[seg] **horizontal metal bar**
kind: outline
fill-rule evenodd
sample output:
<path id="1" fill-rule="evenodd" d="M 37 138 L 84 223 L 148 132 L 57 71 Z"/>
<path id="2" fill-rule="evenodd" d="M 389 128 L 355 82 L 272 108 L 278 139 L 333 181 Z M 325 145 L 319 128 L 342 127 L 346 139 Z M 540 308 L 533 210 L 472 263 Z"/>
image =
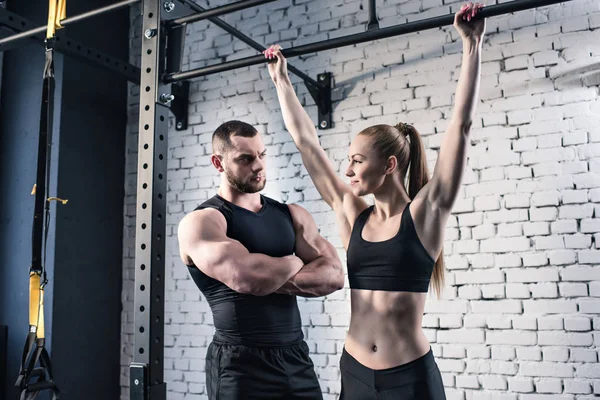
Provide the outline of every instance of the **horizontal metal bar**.
<path id="1" fill-rule="evenodd" d="M 115 4 L 87 12 L 73 17 L 67 18 L 61 21 L 61 25 L 66 26 L 73 23 L 81 21 L 88 18 L 106 13 L 112 11 L 137 3 L 142 0 L 126 0 Z M 6 38 L 0 39 L 0 47 L 4 44 L 30 37 L 47 31 L 47 26 L 41 26 Z"/>
<path id="2" fill-rule="evenodd" d="M 370 30 L 365 32 L 282 50 L 284 57 L 289 58 L 320 51 L 401 35 L 451 25 L 454 21 L 454 13 L 443 16 L 435 17 L 379 29 Z M 262 55 L 258 55 L 182 72 L 167 75 L 164 81 L 173 82 L 199 77 L 263 63 L 268 61 Z M 571 1 L 572 0 L 517 0 L 506 3 L 484 7 L 478 14 L 478 18 L 491 17 L 543 6 Z"/>
<path id="3" fill-rule="evenodd" d="M 277 0 L 243 0 L 237 2 L 217 7 L 183 17 L 167 21 L 167 26 L 172 27 L 179 26 L 184 24 L 191 23 L 212 17 L 214 17 L 241 10 L 268 3 L 276 1 Z"/>
<path id="4" fill-rule="evenodd" d="M 75 16 L 67 18 L 61 21 L 61 25 L 66 26 L 73 23 L 78 22 L 85 19 L 96 16 L 113 11 L 135 4 L 142 0 L 125 0 L 118 3 L 111 5 L 103 7 Z"/>
<path id="5" fill-rule="evenodd" d="M 55 44 L 55 50 L 72 57 L 110 70 L 126 77 L 129 81 L 139 84 L 141 72 L 139 68 L 126 62 L 117 59 L 107 54 L 86 46 L 67 37 L 62 32 L 58 32 Z M 14 31 L 35 27 L 34 23 L 16 14 L 1 8 L 0 9 L 0 25 Z M 45 38 L 45 29 L 42 33 L 32 36 L 27 39 L 27 44 L 34 41 L 43 45 Z M 0 51 L 5 51 L 17 47 L 18 43 L 12 42 L 0 46 Z"/>
<path id="6" fill-rule="evenodd" d="M 0 40 L 0 50 L 2 50 L 2 46 L 9 43 L 27 38 L 40 34 L 45 33 L 47 29 L 46 25 L 45 27 L 40 27 L 24 32 L 17 34 L 1 39 Z"/>
<path id="7" fill-rule="evenodd" d="M 218 18 L 210 16 L 209 21 L 213 23 L 243 42 L 256 50 L 261 52 L 267 49 L 266 48 L 230 25 Z M 303 72 L 293 66 L 288 64 L 288 70 L 302 79 L 305 84 L 309 84 L 318 87 L 322 87 L 319 83 Z M 191 0 L 180 0 L 181 2 L 195 11 L 200 12 L 206 11 L 205 9 L 195 3 Z M 165 80 L 166 84 L 170 82 L 169 80 Z M 169 79 L 169 75 L 167 75 L 167 79 Z"/>

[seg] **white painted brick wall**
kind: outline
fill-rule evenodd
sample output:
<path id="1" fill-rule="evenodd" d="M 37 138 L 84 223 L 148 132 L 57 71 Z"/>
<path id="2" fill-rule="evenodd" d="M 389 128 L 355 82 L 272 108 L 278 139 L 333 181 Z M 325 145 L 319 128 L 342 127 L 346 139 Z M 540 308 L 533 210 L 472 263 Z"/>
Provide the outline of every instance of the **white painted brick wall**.
<path id="1" fill-rule="evenodd" d="M 472 142 L 461 192 L 446 230 L 447 287 L 442 300 L 429 296 L 422 324 L 437 358 L 450 400 L 587 400 L 600 393 L 598 354 L 600 345 L 600 165 L 599 33 L 600 7 L 596 0 L 577 0 L 490 19 L 483 53 L 481 99 L 473 126 Z M 237 117 L 255 125 L 264 137 L 269 150 L 267 195 L 304 206 L 313 214 L 323 235 L 334 243 L 345 261 L 333 214 L 317 193 L 283 124 L 274 90 L 263 65 L 196 80 L 191 84 L 190 127 L 185 132 L 169 131 L 165 338 L 165 375 L 171 400 L 206 400 L 204 356 L 213 332 L 212 313 L 177 257 L 176 225 L 182 216 L 215 192 L 220 180 L 209 162 L 211 132 L 223 121 Z M 327 70 L 334 74 L 334 129 L 319 131 L 321 142 L 342 176 L 349 142 L 360 129 L 376 123 L 413 122 L 422 135 L 432 171 L 451 113 L 462 50 L 452 27 L 338 49 L 290 60 L 293 65 L 312 76 Z M 363 31 L 368 14 L 366 1 L 334 0 L 281 0 L 223 17 L 228 22 L 263 44 L 279 43 L 288 47 Z M 347 288 L 324 298 L 299 301 L 306 338 L 326 399 L 336 399 L 340 389 L 338 364 L 349 319 L 349 292 Z M 122 297 L 122 399 L 128 399 L 128 368 L 133 352 L 133 296 L 138 89 L 131 84 L 129 102 Z M 206 21 L 188 27 L 184 70 L 258 53 Z M 448 13 L 460 7 L 459 1 L 425 0 L 386 0 L 377 2 L 382 26 Z M 132 9 L 131 62 L 139 66 L 140 40 L 139 11 Z M 317 110 L 304 85 L 292 75 L 298 95 L 315 121 Z M 228 0 L 210 1 L 210 7 L 226 4 Z"/>

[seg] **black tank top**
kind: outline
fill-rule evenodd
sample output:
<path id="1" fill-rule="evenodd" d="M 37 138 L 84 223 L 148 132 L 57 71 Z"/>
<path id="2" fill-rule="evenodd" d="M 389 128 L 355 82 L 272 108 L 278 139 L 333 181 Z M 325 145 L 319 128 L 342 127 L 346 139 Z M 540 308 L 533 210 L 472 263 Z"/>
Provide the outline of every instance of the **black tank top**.
<path id="1" fill-rule="evenodd" d="M 372 206 L 366 209 L 357 217 L 352 230 L 347 252 L 347 260 L 349 283 L 351 289 L 358 289 L 392 291 L 427 292 L 435 261 L 424 248 L 417 235 L 409 208 L 410 202 L 402 213 L 400 227 L 398 232 L 393 238 L 379 242 L 368 242 L 362 238 L 363 228 L 374 207 Z"/>
<path id="2" fill-rule="evenodd" d="M 231 344 L 253 346 L 281 346 L 296 343 L 303 339 L 300 313 L 297 303 L 296 296 L 279 294 L 260 296 L 238 293 L 221 282 L 206 275 L 194 265 L 187 265 L 192 278 L 205 297 L 211 309 L 216 330 L 215 340 Z M 220 211 L 227 221 L 227 236 L 240 242 L 252 253 L 260 253 L 274 257 L 282 257 L 295 253 L 295 232 L 291 215 L 287 206 L 265 196 L 261 196 L 262 209 L 256 213 L 238 206 L 226 200 L 218 194 L 203 203 L 195 209 L 214 208 Z"/>

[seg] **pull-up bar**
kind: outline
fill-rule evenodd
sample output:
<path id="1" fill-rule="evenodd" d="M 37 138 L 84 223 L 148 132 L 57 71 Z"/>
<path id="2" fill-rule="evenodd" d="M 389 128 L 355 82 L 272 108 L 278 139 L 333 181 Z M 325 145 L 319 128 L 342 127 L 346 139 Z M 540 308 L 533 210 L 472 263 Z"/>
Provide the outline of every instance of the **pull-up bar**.
<path id="1" fill-rule="evenodd" d="M 258 51 L 264 51 L 266 48 L 251 38 L 236 29 L 222 20 L 213 16 L 206 17 L 212 23 L 216 25 L 230 34 L 248 45 Z M 302 79 L 307 84 L 309 84 L 316 88 L 323 86 L 309 76 L 288 63 L 288 70 Z M 199 13 L 210 12 L 210 10 L 207 10 L 198 5 L 193 0 L 179 0 L 191 9 Z"/>
<path id="2" fill-rule="evenodd" d="M 283 50 L 282 54 L 287 58 L 375 40 L 451 25 L 454 21 L 454 13 L 443 16 L 435 17 L 379 29 L 372 29 L 365 32 L 327 40 Z M 164 80 L 168 83 L 191 79 L 208 75 L 263 63 L 268 61 L 263 55 L 258 55 L 182 72 L 174 73 L 167 75 Z M 566 2 L 572 0 L 517 0 L 506 3 L 484 7 L 478 14 L 480 18 L 497 16 L 533 8 Z"/>
<path id="3" fill-rule="evenodd" d="M 67 18 L 61 21 L 61 25 L 66 26 L 73 23 L 81 21 L 85 19 L 123 8 L 132 5 L 141 1 L 142 0 L 125 0 L 118 3 L 100 8 L 75 16 Z M 48 26 L 40 26 L 40 27 L 1 39 L 0 40 L 0 46 L 7 43 L 31 37 L 46 32 Z"/>

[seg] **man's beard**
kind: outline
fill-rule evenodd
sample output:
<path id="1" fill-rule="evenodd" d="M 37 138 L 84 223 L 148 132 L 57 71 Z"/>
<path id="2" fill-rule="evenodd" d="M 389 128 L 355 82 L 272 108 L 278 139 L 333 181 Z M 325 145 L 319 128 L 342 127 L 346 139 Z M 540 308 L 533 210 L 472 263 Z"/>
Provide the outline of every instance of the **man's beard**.
<path id="1" fill-rule="evenodd" d="M 255 193 L 260 191 L 264 189 L 267 180 L 264 179 L 258 182 L 251 180 L 247 182 L 244 182 L 240 179 L 234 176 L 227 170 L 225 170 L 225 174 L 228 182 L 234 189 L 241 193 Z"/>

